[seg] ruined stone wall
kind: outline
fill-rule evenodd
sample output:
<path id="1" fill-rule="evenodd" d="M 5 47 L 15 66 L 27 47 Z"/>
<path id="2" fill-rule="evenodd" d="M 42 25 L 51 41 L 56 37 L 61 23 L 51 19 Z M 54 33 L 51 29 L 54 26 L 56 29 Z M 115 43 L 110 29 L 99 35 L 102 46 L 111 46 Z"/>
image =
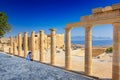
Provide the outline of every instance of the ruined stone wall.
<path id="1" fill-rule="evenodd" d="M 56 47 L 61 48 L 65 47 L 64 46 L 64 34 L 56 34 Z M 44 35 L 44 45 L 45 49 L 46 49 L 50 48 L 51 40 L 51 35 Z M 39 34 L 36 34 L 35 37 L 35 49 L 38 50 L 39 49 L 40 41 L 39 42 L 40 38 L 39 40 Z M 31 37 L 28 37 L 28 50 L 31 50 Z M 16 45 L 18 41 L 16 40 L 18 40 L 16 36 L 14 39 L 14 40 L 16 43 Z M 22 40 L 22 46 L 24 50 L 24 43 L 23 45 L 24 41 L 25 40 Z M 6 43 L 9 43 L 9 38 L 5 39 L 6 41 Z M 5 42 L 3 38 L 1 41 L 4 41 Z M 23 39 L 25 38 L 21 38 Z"/>
<path id="2" fill-rule="evenodd" d="M 61 48 L 65 47 L 64 46 L 64 34 L 56 34 L 56 47 Z M 47 50 L 49 47 L 50 49 L 51 40 L 51 36 L 50 35 L 46 35 L 45 38 L 45 42 Z"/>
<path id="3" fill-rule="evenodd" d="M 61 48 L 65 47 L 64 46 L 64 34 L 56 34 L 56 47 Z M 44 35 L 44 48 L 46 49 L 50 48 L 51 40 L 51 36 L 49 35 Z M 38 50 L 39 49 L 40 41 L 39 40 L 39 36 L 35 36 L 35 46 L 36 44 L 35 49 Z M 28 47 L 30 51 L 31 49 L 31 37 L 29 37 L 28 40 Z"/>
<path id="4" fill-rule="evenodd" d="M 58 48 L 64 48 L 64 34 L 60 34 L 56 35 L 56 44 Z"/>

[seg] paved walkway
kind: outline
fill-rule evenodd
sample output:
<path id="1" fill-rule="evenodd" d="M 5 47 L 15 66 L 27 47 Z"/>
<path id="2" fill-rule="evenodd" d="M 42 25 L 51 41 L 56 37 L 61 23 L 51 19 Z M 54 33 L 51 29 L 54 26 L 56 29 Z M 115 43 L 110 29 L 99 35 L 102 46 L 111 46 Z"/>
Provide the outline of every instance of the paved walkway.
<path id="1" fill-rule="evenodd" d="M 94 80 L 90 78 L 82 75 L 77 74 L 70 72 L 57 68 L 43 64 L 32 61 L 28 61 L 22 58 L 17 57 L 15 56 L 11 56 L 7 54 L 2 54 L 4 53 L 0 52 L 0 80 Z"/>

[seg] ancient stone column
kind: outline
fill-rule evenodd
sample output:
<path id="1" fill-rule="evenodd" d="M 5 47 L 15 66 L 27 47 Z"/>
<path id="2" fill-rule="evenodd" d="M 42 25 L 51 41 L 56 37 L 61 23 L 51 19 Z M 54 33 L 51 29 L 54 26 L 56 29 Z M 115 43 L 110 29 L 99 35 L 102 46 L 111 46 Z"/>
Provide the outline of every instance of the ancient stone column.
<path id="1" fill-rule="evenodd" d="M 44 56 L 45 58 L 44 51 L 44 31 L 42 29 L 40 32 L 40 37 L 39 35 L 40 39 L 40 61 L 43 62 L 44 62 Z"/>
<path id="2" fill-rule="evenodd" d="M 24 57 L 26 57 L 28 52 L 28 33 L 26 31 L 24 34 Z"/>
<path id="3" fill-rule="evenodd" d="M 5 52 L 5 45 L 3 43 L 2 46 L 3 52 Z"/>
<path id="4" fill-rule="evenodd" d="M 70 55 L 71 51 L 71 30 L 66 28 L 65 31 L 65 68 L 69 70 L 70 70 L 71 66 L 71 53 Z"/>
<path id="5" fill-rule="evenodd" d="M 10 46 L 9 50 L 9 54 L 13 55 L 12 54 L 12 48 Z"/>
<path id="6" fill-rule="evenodd" d="M 36 43 L 35 44 L 37 52 L 39 48 L 39 38 L 38 34 L 35 41 Z"/>
<path id="7" fill-rule="evenodd" d="M 18 36 L 15 37 L 16 41 L 15 39 L 16 43 L 16 46 L 18 46 Z"/>
<path id="8" fill-rule="evenodd" d="M 16 45 L 16 42 L 13 42 L 13 55 L 16 55 L 17 52 L 16 47 L 17 49 Z"/>
<path id="9" fill-rule="evenodd" d="M 10 48 L 12 48 L 13 48 L 13 38 L 14 37 L 10 36 Z M 11 53 L 14 51 L 11 49 Z"/>
<path id="10" fill-rule="evenodd" d="M 32 59 L 34 59 L 35 49 L 35 31 L 32 31 L 31 36 L 31 47 L 32 57 L 31 55 Z"/>
<path id="11" fill-rule="evenodd" d="M 22 34 L 20 33 L 18 33 L 18 56 L 22 56 Z"/>
<path id="12" fill-rule="evenodd" d="M 117 23 L 113 23 L 113 56 L 112 69 L 112 80 L 120 80 L 120 22 L 115 22 Z"/>
<path id="13" fill-rule="evenodd" d="M 13 47 L 13 38 L 14 37 L 10 36 L 10 46 Z"/>
<path id="14" fill-rule="evenodd" d="M 56 61 L 56 30 L 54 29 L 50 29 L 51 31 L 51 64 L 54 65 L 55 65 Z"/>
<path id="15" fill-rule="evenodd" d="M 92 26 L 89 27 L 88 25 L 86 28 L 85 26 L 85 69 L 84 67 L 85 71 L 86 76 L 87 75 L 91 75 L 92 73 Z"/>

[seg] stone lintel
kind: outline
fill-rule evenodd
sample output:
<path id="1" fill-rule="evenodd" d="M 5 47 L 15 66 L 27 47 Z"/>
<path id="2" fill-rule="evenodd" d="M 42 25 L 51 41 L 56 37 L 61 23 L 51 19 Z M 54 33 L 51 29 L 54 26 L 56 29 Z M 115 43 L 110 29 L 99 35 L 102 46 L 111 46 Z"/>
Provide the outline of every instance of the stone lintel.
<path id="1" fill-rule="evenodd" d="M 120 9 L 120 3 L 118 4 L 113 4 L 112 6 L 113 10 Z"/>
<path id="2" fill-rule="evenodd" d="M 101 8 L 102 7 L 98 8 L 92 9 L 92 12 L 93 14 L 100 13 L 113 10 L 113 7 L 109 6 L 105 6 L 107 7 Z"/>
<path id="3" fill-rule="evenodd" d="M 106 20 L 110 19 L 114 19 L 120 17 L 120 10 L 112 10 L 114 11 L 110 10 L 112 8 L 109 7 L 103 10 L 104 12 L 99 13 L 86 16 L 82 16 L 80 19 L 81 22 L 91 21 L 89 22 L 94 21 L 98 20 L 96 21 L 100 20 L 103 20 L 108 19 Z M 105 11 L 108 9 L 110 11 Z"/>
<path id="4" fill-rule="evenodd" d="M 120 9 L 120 3 L 118 4 L 114 4 L 111 6 L 107 6 L 103 8 L 101 7 L 93 9 L 92 8 L 92 12 L 93 14 L 100 13 L 113 10 Z"/>

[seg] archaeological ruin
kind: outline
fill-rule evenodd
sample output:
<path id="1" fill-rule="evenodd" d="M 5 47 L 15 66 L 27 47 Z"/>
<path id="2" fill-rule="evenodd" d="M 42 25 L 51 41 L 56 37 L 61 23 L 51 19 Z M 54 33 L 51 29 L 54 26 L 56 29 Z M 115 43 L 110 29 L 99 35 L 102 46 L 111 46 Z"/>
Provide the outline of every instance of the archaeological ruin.
<path id="1" fill-rule="evenodd" d="M 63 48 L 65 47 L 65 69 L 70 70 L 71 66 L 71 30 L 76 27 L 84 27 L 85 29 L 85 60 L 84 64 L 85 66 L 84 70 L 86 75 L 92 75 L 92 29 L 95 25 L 104 24 L 112 24 L 113 26 L 113 50 L 112 73 L 112 80 L 120 80 L 120 4 L 113 4 L 112 6 L 108 6 L 104 8 L 97 8 L 92 10 L 92 14 L 87 16 L 83 16 L 80 18 L 80 22 L 73 23 L 69 24 L 66 25 L 65 32 L 65 46 L 64 43 L 64 34 L 56 34 L 56 30 L 54 29 L 50 29 L 51 34 L 49 35 L 44 34 L 44 32 L 42 29 L 37 35 L 34 30 L 28 38 L 28 32 L 25 32 L 23 37 L 22 38 L 22 33 L 18 33 L 18 36 L 14 37 L 16 38 L 10 37 L 10 43 L 9 54 L 17 55 L 18 56 L 22 57 L 26 57 L 26 56 L 29 50 L 30 51 L 32 52 L 32 57 L 34 61 L 35 54 L 35 50 L 39 50 L 40 62 L 44 63 L 44 50 L 50 48 L 51 52 L 51 59 L 50 63 L 51 65 L 55 65 L 56 63 L 56 47 Z M 18 50 L 18 54 L 16 53 Z M 3 51 L 5 51 L 4 49 Z"/>

